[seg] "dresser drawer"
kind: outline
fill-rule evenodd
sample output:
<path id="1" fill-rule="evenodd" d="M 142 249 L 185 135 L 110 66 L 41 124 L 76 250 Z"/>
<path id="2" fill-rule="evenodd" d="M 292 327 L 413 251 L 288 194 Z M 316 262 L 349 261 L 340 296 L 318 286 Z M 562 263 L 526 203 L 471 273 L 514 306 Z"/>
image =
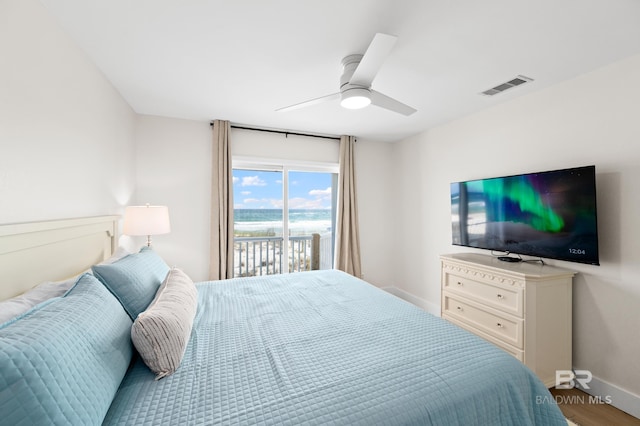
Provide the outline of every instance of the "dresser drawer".
<path id="1" fill-rule="evenodd" d="M 523 289 L 516 287 L 499 286 L 490 284 L 451 273 L 446 273 L 443 281 L 444 289 L 453 293 L 461 295 L 468 299 L 477 300 L 483 304 L 517 316 L 521 318 L 524 316 L 523 307 Z"/>
<path id="2" fill-rule="evenodd" d="M 520 361 L 524 363 L 525 360 L 524 355 L 524 350 L 518 349 L 508 344 L 501 340 L 495 338 L 479 330 L 474 329 L 470 331 L 502 349 L 513 356 Z M 446 314 L 442 317 L 450 322 L 468 330 L 469 329 L 468 325 L 461 321 L 459 321 L 453 317 Z"/>
<path id="3" fill-rule="evenodd" d="M 523 349 L 523 345 L 524 323 L 523 319 L 512 317 L 508 315 L 503 315 L 498 311 L 483 306 L 470 300 L 466 300 L 448 292 L 443 292 L 443 313 L 467 324 L 471 327 L 486 333 L 519 349 Z"/>

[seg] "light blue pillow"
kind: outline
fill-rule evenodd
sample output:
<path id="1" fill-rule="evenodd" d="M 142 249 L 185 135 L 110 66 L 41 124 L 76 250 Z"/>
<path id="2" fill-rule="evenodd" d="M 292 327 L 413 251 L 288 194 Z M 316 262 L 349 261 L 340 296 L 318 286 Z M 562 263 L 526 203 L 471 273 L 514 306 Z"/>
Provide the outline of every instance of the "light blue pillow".
<path id="1" fill-rule="evenodd" d="M 36 306 L 27 312 L 0 326 L 0 422 L 13 425 L 50 424 L 101 424 L 105 416 L 131 361 L 133 351 L 130 339 L 131 320 L 120 304 L 92 274 L 84 274 L 64 296 L 51 299 Z"/>
<path id="2" fill-rule="evenodd" d="M 143 312 L 151 302 L 170 269 L 158 254 L 150 248 L 144 246 L 139 253 L 131 254 L 109 265 L 95 265 L 91 268 L 94 274 L 120 302 L 132 320 L 135 320 L 139 313 Z"/>

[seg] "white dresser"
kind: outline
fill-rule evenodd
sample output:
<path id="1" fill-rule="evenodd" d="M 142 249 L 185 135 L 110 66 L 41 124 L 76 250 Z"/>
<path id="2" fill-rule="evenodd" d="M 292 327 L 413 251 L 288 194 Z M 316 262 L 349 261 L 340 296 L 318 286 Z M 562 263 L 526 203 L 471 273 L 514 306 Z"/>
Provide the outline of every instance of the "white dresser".
<path id="1" fill-rule="evenodd" d="M 442 292 L 441 311 L 442 317 L 488 340 L 517 358 L 534 371 L 547 387 L 555 385 L 556 370 L 572 370 L 572 279 L 576 272 L 559 268 L 533 263 L 512 263 L 501 261 L 492 256 L 471 253 L 440 255 Z"/>

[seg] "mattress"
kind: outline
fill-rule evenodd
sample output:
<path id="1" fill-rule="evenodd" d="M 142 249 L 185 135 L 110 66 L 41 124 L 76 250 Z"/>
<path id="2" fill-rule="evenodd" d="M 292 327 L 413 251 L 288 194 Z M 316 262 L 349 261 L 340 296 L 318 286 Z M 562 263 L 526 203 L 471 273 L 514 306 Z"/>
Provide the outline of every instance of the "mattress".
<path id="1" fill-rule="evenodd" d="M 175 374 L 158 381 L 140 359 L 136 359 L 124 379 L 103 424 L 157 425 L 162 424 L 198 425 L 229 424 L 308 425 L 325 424 L 371 425 L 415 424 L 430 425 L 566 425 L 566 421 L 543 385 L 530 370 L 510 355 L 478 337 L 360 280 L 338 271 L 314 271 L 299 273 L 201 283 L 197 284 L 199 301 L 191 338 L 181 365 Z"/>

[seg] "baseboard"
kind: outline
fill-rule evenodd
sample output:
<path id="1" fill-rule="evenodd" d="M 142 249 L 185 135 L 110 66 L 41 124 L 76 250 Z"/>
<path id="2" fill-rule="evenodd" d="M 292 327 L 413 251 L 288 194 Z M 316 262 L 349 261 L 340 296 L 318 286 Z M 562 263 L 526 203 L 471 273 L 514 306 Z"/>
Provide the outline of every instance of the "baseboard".
<path id="1" fill-rule="evenodd" d="M 436 305 L 396 287 L 384 287 L 383 290 L 412 304 L 436 316 L 440 316 L 440 306 Z"/>
<path id="2" fill-rule="evenodd" d="M 640 419 L 640 396 L 593 376 L 591 381 L 587 385 L 589 389 L 584 388 L 577 380 L 576 383 L 576 387 L 590 395 L 599 397 L 600 399 L 621 410 L 635 417 Z"/>

